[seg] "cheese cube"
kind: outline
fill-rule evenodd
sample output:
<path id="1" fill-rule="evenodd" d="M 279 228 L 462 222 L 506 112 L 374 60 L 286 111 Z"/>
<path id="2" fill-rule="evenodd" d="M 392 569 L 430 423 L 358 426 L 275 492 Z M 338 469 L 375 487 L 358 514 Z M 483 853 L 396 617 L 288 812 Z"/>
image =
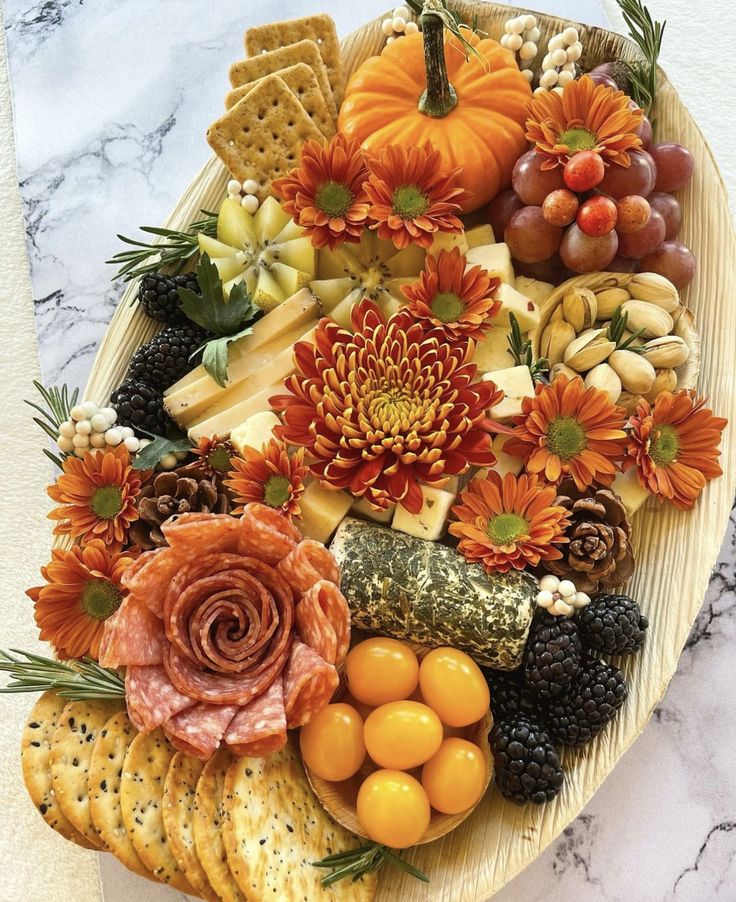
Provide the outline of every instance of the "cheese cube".
<path id="1" fill-rule="evenodd" d="M 468 253 L 468 244 L 464 231 L 458 234 L 447 232 L 434 232 L 432 244 L 426 253 L 437 256 L 441 250 L 451 251 L 454 247 L 458 247 L 463 255 Z"/>
<path id="2" fill-rule="evenodd" d="M 504 452 L 504 446 L 511 436 L 504 434 L 496 434 L 492 443 L 492 450 L 497 459 L 492 468 L 497 473 L 503 478 L 508 472 L 517 475 L 522 471 L 524 464 L 523 458 L 510 455 Z"/>
<path id="3" fill-rule="evenodd" d="M 533 396 L 535 392 L 533 382 L 529 368 L 525 366 L 516 366 L 487 373 L 481 378 L 492 381 L 504 392 L 504 398 L 500 403 L 491 408 L 489 414 L 491 418 L 500 422 L 506 422 L 522 412 L 522 399 L 527 396 Z"/>
<path id="4" fill-rule="evenodd" d="M 494 244 L 496 240 L 491 224 L 483 224 L 472 228 L 466 232 L 466 238 L 469 249 L 480 246 Z"/>
<path id="5" fill-rule="evenodd" d="M 480 373 L 506 368 L 513 360 L 509 350 L 508 339 L 510 332 L 508 328 L 494 326 L 476 346 L 473 359 Z"/>
<path id="6" fill-rule="evenodd" d="M 304 536 L 325 543 L 337 528 L 339 524 L 349 511 L 354 501 L 353 496 L 344 491 L 324 488 L 316 479 L 308 484 L 300 499 L 301 519 L 297 524 Z"/>
<path id="7" fill-rule="evenodd" d="M 271 411 L 262 411 L 247 418 L 244 423 L 231 431 L 230 438 L 231 443 L 242 456 L 243 448 L 247 446 L 259 450 L 273 438 L 273 428 L 280 423 L 279 417 Z"/>
<path id="8" fill-rule="evenodd" d="M 455 502 L 456 495 L 443 489 L 438 489 L 427 486 L 422 486 L 423 504 L 420 512 L 414 515 L 398 504 L 392 523 L 392 528 L 410 535 L 430 541 L 436 541 L 444 535 L 447 520 L 452 506 Z"/>
<path id="9" fill-rule="evenodd" d="M 534 301 L 522 294 L 510 285 L 501 284 L 496 295 L 501 302 L 501 308 L 495 319 L 498 325 L 510 325 L 510 314 L 513 313 L 517 320 L 522 333 L 526 333 L 537 328 L 540 322 L 540 311 Z"/>
<path id="10" fill-rule="evenodd" d="M 396 505 L 391 505 L 385 510 L 375 510 L 365 498 L 360 498 L 353 503 L 352 508 L 352 513 L 356 516 L 382 524 L 389 524 L 394 514 Z"/>
<path id="11" fill-rule="evenodd" d="M 635 469 L 631 469 L 626 472 L 618 474 L 615 478 L 612 484 L 611 489 L 620 496 L 629 517 L 631 517 L 644 503 L 648 498 L 650 493 L 639 484 Z"/>
<path id="12" fill-rule="evenodd" d="M 554 284 L 541 281 L 525 276 L 517 276 L 515 280 L 515 289 L 529 298 L 540 306 L 546 298 L 554 289 Z"/>
<path id="13" fill-rule="evenodd" d="M 482 245 L 469 249 L 466 256 L 469 264 L 482 266 L 491 276 L 499 278 L 502 282 L 510 285 L 514 285 L 514 272 L 509 249 L 505 243 Z"/>

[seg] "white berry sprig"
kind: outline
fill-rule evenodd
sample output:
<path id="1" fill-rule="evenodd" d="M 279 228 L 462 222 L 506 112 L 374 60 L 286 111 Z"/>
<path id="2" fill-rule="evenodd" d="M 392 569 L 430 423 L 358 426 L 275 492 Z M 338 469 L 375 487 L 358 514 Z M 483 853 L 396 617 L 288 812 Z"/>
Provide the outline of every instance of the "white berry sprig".
<path id="1" fill-rule="evenodd" d="M 56 443 L 61 452 L 82 457 L 89 451 L 113 447 L 123 443 L 132 455 L 140 449 L 142 440 L 135 436 L 131 427 L 122 427 L 117 425 L 117 413 L 114 408 L 108 406 L 102 407 L 91 401 L 84 401 L 73 406 L 69 412 L 69 418 L 60 424 Z"/>
<path id="2" fill-rule="evenodd" d="M 259 201 L 257 196 L 258 186 L 257 182 L 251 179 L 241 182 L 235 179 L 230 179 L 227 184 L 227 188 L 228 198 L 238 201 L 245 210 L 251 214 L 255 214 L 259 207 Z"/>
<path id="3" fill-rule="evenodd" d="M 410 19 L 411 13 L 407 6 L 399 6 L 394 8 L 391 15 L 383 20 L 381 27 L 383 33 L 386 37 L 386 45 L 390 44 L 400 36 L 415 33 L 419 30 L 417 23 Z"/>
<path id="4" fill-rule="evenodd" d="M 500 42 L 502 46 L 514 52 L 521 72 L 530 83 L 533 81 L 534 75 L 533 65 L 538 53 L 538 44 L 541 34 L 536 18 L 532 13 L 508 19 L 504 25 L 504 33 L 501 37 Z"/>
<path id="5" fill-rule="evenodd" d="M 579 609 L 584 607 L 590 603 L 591 599 L 586 593 L 577 590 L 573 582 L 567 579 L 561 580 L 556 576 L 549 574 L 543 577 L 539 583 L 539 591 L 536 597 L 537 604 L 553 616 L 561 616 L 570 617 Z"/>
<path id="6" fill-rule="evenodd" d="M 550 90 L 561 93 L 565 85 L 573 81 L 576 75 L 576 64 L 582 56 L 583 46 L 576 28 L 569 26 L 559 33 L 552 36 L 548 42 L 547 51 L 542 63 L 538 86 L 535 90 L 534 94 L 543 93 Z"/>

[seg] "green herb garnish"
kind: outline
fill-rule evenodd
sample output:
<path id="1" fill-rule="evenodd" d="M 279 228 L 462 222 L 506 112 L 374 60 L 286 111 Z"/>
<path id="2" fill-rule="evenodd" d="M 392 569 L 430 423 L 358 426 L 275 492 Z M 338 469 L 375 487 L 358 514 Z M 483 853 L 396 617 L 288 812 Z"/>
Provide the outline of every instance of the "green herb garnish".
<path id="1" fill-rule="evenodd" d="M 613 312 L 610 323 L 607 328 L 607 338 L 616 345 L 616 350 L 628 350 L 641 355 L 644 351 L 644 347 L 632 347 L 632 344 L 645 332 L 644 328 L 641 328 L 624 339 L 623 334 L 627 327 L 628 313 L 622 312 L 620 307 Z"/>
<path id="2" fill-rule="evenodd" d="M 133 462 L 133 467 L 138 470 L 153 469 L 163 457 L 170 453 L 177 453 L 183 451 L 189 451 L 193 446 L 191 440 L 185 437 L 181 438 L 171 438 L 151 434 L 152 441 L 137 452 Z"/>
<path id="3" fill-rule="evenodd" d="M 629 35 L 639 48 L 644 58 L 643 61 L 627 62 L 632 96 L 638 105 L 649 115 L 656 101 L 657 64 L 666 23 L 653 20 L 648 10 L 640 0 L 616 0 L 629 30 Z"/>
<path id="4" fill-rule="evenodd" d="M 1 694 L 54 690 L 62 697 L 78 701 L 90 699 L 116 699 L 125 697 L 125 683 L 116 671 L 101 667 L 98 663 L 88 658 L 65 663 L 27 652 L 11 649 L 11 653 L 0 650 L 0 671 L 11 674 L 11 682 L 0 690 Z"/>
<path id="5" fill-rule="evenodd" d="M 364 875 L 377 870 L 386 863 L 396 866 L 418 879 L 426 883 L 430 882 L 428 876 L 397 855 L 385 846 L 375 843 L 371 843 L 351 850 L 334 854 L 312 863 L 314 867 L 332 869 L 331 873 L 322 878 L 321 882 L 324 887 L 328 887 L 342 879 L 350 877 L 354 883 Z"/>
<path id="6" fill-rule="evenodd" d="M 508 339 L 509 351 L 517 366 L 528 366 L 534 382 L 548 382 L 548 376 L 550 368 L 548 358 L 541 357 L 534 360 L 531 339 L 524 340 L 518 321 L 514 314 L 510 312 L 509 316 L 511 329 Z"/>
<path id="7" fill-rule="evenodd" d="M 45 407 L 28 400 L 24 402 L 39 413 L 33 420 L 55 444 L 59 436 L 59 429 L 62 423 L 70 419 L 70 409 L 76 405 L 79 394 L 78 387 L 71 393 L 66 385 L 45 387 L 38 381 L 34 379 L 33 384 L 43 399 Z M 60 451 L 58 456 L 45 448 L 42 452 L 61 469 L 63 460 L 67 458 L 68 454 Z"/>

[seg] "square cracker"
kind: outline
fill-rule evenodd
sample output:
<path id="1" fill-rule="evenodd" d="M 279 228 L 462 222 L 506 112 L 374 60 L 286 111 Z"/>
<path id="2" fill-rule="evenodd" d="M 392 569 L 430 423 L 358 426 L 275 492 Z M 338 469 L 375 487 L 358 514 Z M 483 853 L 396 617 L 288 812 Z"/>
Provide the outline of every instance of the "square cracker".
<path id="1" fill-rule="evenodd" d="M 344 78 L 341 52 L 334 22 L 327 13 L 317 15 L 276 23 L 252 27 L 246 31 L 244 41 L 247 54 L 253 58 L 264 51 L 272 51 L 283 46 L 293 44 L 305 38 L 315 42 L 326 67 L 338 110 L 344 95 Z"/>
<path id="2" fill-rule="evenodd" d="M 261 202 L 270 194 L 271 181 L 287 174 L 289 170 L 298 165 L 300 148 L 307 140 L 314 139 L 324 143 L 324 137 L 284 81 L 278 75 L 270 75 L 261 79 L 251 91 L 207 130 L 207 141 L 235 178 L 240 181 L 252 179 L 259 185 L 257 196 Z"/>
<path id="3" fill-rule="evenodd" d="M 231 86 L 235 88 L 255 81 L 267 75 L 276 74 L 281 70 L 300 63 L 305 63 L 313 70 L 335 124 L 337 123 L 337 108 L 326 68 L 316 43 L 310 40 L 300 40 L 294 43 L 269 52 L 265 52 L 251 58 L 233 63 L 230 68 L 229 75 Z"/>
<path id="4" fill-rule="evenodd" d="M 305 63 L 299 63 L 274 73 L 283 80 L 304 108 L 309 116 L 325 137 L 329 139 L 335 135 L 335 124 L 320 88 L 314 71 Z M 258 83 L 260 78 L 253 82 L 238 87 L 228 93 L 225 100 L 226 109 L 230 109 L 246 96 Z"/>

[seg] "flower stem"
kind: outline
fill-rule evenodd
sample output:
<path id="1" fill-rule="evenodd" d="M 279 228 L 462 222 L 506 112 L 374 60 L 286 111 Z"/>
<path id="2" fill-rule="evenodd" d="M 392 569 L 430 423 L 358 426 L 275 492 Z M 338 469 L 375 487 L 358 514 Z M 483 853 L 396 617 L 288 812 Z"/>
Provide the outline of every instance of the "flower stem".
<path id="1" fill-rule="evenodd" d="M 444 32 L 443 9 L 441 0 L 425 0 L 422 13 L 420 17 L 423 33 L 427 87 L 419 99 L 418 110 L 431 118 L 445 118 L 456 106 L 458 101 L 456 93 L 449 81 L 447 73 L 444 48 Z"/>

